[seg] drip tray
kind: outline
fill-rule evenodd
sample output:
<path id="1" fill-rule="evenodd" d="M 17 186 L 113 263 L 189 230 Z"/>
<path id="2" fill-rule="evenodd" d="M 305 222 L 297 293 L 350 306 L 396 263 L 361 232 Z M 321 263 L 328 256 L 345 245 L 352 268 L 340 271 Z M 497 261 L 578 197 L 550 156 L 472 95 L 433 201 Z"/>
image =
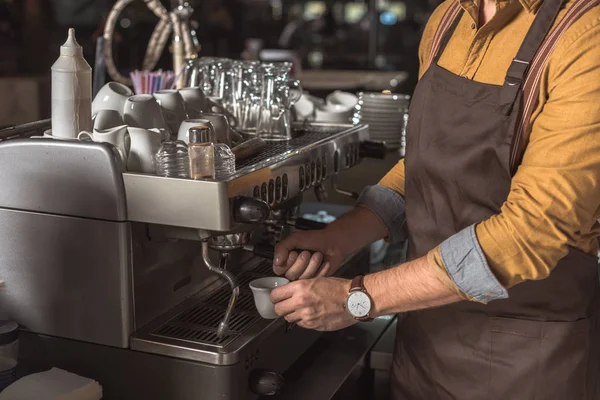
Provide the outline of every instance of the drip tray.
<path id="1" fill-rule="evenodd" d="M 256 311 L 252 294 L 248 284 L 255 279 L 272 275 L 271 264 L 261 259 L 252 263 L 237 277 L 240 287 L 240 293 L 230 320 L 230 330 L 224 338 L 217 338 L 217 328 L 225 313 L 231 294 L 229 285 L 220 280 L 216 285 L 189 299 L 162 317 L 143 328 L 131 338 L 131 347 L 136 350 L 219 365 L 234 365 L 240 358 L 240 353 L 243 348 L 265 331 L 275 328 L 281 321 L 263 320 Z"/>

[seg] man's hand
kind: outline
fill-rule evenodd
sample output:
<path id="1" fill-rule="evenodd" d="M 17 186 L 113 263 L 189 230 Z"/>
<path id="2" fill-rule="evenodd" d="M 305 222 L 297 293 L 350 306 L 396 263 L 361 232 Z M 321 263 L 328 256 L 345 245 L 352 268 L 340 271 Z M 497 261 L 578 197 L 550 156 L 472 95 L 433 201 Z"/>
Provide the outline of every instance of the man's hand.
<path id="1" fill-rule="evenodd" d="M 338 269 L 346 256 L 337 245 L 335 236 L 326 230 L 318 231 L 304 231 L 296 232 L 277 244 L 275 249 L 274 266 L 274 272 L 278 275 L 283 275 L 290 280 L 307 279 L 315 277 L 322 277 L 331 275 Z M 299 254 L 293 249 L 299 249 L 306 250 Z M 311 257 L 310 251 L 314 252 Z"/>
<path id="2" fill-rule="evenodd" d="M 357 207 L 330 224 L 325 230 L 296 232 L 276 245 L 274 260 L 274 272 L 278 275 L 282 275 L 291 280 L 306 279 L 329 276 L 336 272 L 343 262 L 349 255 L 363 247 L 388 235 L 387 229 L 374 213 L 365 208 Z M 298 254 L 294 249 L 306 250 Z M 310 251 L 314 252 L 311 257 Z"/>
<path id="3" fill-rule="evenodd" d="M 358 322 L 348 314 L 344 306 L 350 287 L 351 281 L 337 278 L 320 278 L 297 281 L 274 289 L 271 293 L 271 299 L 275 305 L 275 311 L 279 316 L 283 316 L 289 322 L 305 328 L 320 331 L 333 331 L 343 329 Z"/>

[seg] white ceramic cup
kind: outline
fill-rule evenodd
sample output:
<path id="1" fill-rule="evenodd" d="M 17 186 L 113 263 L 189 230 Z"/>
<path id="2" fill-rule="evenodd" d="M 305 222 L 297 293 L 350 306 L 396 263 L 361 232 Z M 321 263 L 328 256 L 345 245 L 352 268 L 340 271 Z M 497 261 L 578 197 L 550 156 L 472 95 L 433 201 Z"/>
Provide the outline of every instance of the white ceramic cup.
<path id="1" fill-rule="evenodd" d="M 188 88 L 184 88 L 179 91 L 184 100 L 187 117 L 189 119 L 199 118 L 199 115 L 203 112 L 208 112 L 208 103 L 206 97 L 204 93 L 201 88 L 195 87 L 190 87 Z"/>
<path id="2" fill-rule="evenodd" d="M 133 91 L 128 87 L 118 82 L 109 82 L 101 88 L 95 97 L 92 103 L 92 115 L 94 116 L 101 110 L 113 110 L 122 113 L 126 101 L 130 96 L 134 95 Z"/>
<path id="3" fill-rule="evenodd" d="M 130 127 L 149 129 L 169 129 L 163 117 L 161 108 L 157 101 L 152 95 L 143 94 L 129 97 L 125 103 L 123 114 L 123 119 L 126 125 Z"/>
<path id="4" fill-rule="evenodd" d="M 252 291 L 256 308 L 261 316 L 266 319 L 274 319 L 279 318 L 275 312 L 274 305 L 269 297 L 273 289 L 284 285 L 290 282 L 288 279 L 280 277 L 267 277 L 254 280 L 248 285 Z"/>
<path id="5" fill-rule="evenodd" d="M 293 106 L 296 116 L 298 120 L 304 120 L 312 118 L 314 115 L 315 108 L 315 104 L 309 100 L 309 99 L 306 95 L 302 95 L 300 98 Z"/>
<path id="6" fill-rule="evenodd" d="M 326 97 L 326 104 L 340 105 L 349 108 L 354 108 L 358 102 L 358 97 L 352 93 L 340 91 L 335 91 Z"/>
<path id="7" fill-rule="evenodd" d="M 112 128 L 123 125 L 124 123 L 121 112 L 114 110 L 105 109 L 98 111 L 93 120 L 93 128 L 99 130 L 103 130 Z"/>
<path id="8" fill-rule="evenodd" d="M 154 93 L 154 96 L 161 108 L 164 119 L 171 132 L 177 132 L 181 123 L 187 118 L 184 99 L 178 90 L 162 90 Z"/>
<path id="9" fill-rule="evenodd" d="M 96 142 L 110 143 L 117 149 L 122 160 L 125 166 L 127 163 L 128 157 L 130 152 L 131 144 L 130 136 L 126 125 L 123 125 L 103 130 L 96 129 L 91 133 L 83 131 L 78 134 L 78 139 L 82 141 L 90 140 Z"/>
<path id="10" fill-rule="evenodd" d="M 350 123 L 350 120 L 352 116 L 352 109 L 345 106 L 329 104 L 324 105 L 316 108 L 315 113 L 315 121 L 320 122 L 339 123 L 346 124 Z"/>
<path id="11" fill-rule="evenodd" d="M 216 138 L 215 130 L 213 124 L 207 119 L 203 119 L 189 119 L 182 122 L 179 128 L 177 139 L 189 144 L 189 129 L 198 126 L 208 126 L 212 132 L 212 136 Z"/>
<path id="12" fill-rule="evenodd" d="M 223 143 L 231 147 L 232 145 L 232 135 L 230 125 L 227 118 L 224 114 L 218 113 L 203 113 L 199 116 L 203 119 L 209 120 L 213 126 L 219 143 Z"/>
<path id="13" fill-rule="evenodd" d="M 151 174 L 155 174 L 156 172 L 155 156 L 160 148 L 162 139 L 162 132 L 158 129 L 148 129 L 133 127 L 129 126 L 128 129 L 131 141 L 131 146 L 127 163 L 127 171 Z"/>

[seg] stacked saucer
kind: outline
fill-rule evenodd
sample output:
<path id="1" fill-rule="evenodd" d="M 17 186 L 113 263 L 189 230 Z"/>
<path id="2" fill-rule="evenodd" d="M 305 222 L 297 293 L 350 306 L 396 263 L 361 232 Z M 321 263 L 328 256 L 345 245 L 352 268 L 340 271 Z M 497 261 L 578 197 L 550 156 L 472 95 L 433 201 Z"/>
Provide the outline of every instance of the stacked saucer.
<path id="1" fill-rule="evenodd" d="M 370 140 L 385 142 L 387 147 L 391 149 L 399 149 L 402 155 L 406 146 L 405 133 L 408 120 L 408 112 L 410 101 L 410 96 L 399 94 L 367 93 L 360 93 L 358 103 L 356 106 L 353 121 L 354 124 L 369 124 Z"/>

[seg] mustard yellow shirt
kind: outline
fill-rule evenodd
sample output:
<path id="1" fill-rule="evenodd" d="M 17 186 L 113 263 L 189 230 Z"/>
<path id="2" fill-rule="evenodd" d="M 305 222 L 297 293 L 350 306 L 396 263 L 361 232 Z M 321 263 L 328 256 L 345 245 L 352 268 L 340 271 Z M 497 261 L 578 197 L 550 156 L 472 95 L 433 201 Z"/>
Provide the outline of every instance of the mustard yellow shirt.
<path id="1" fill-rule="evenodd" d="M 546 278 L 571 246 L 594 256 L 597 250 L 596 238 L 600 233 L 600 226 L 597 221 L 600 217 L 600 7 L 595 7 L 577 21 L 559 41 L 542 75 L 539 103 L 531 118 L 531 134 L 521 165 L 513 178 L 510 193 L 499 214 L 476 225 L 476 234 L 491 269 L 504 287 L 509 288 L 523 281 Z M 485 26 L 477 28 L 479 0 L 446 0 L 432 15 L 423 35 L 419 52 L 422 76 L 435 32 L 443 15 L 453 1 L 459 1 L 465 12 L 439 61 L 440 66 L 454 73 L 482 83 L 502 85 L 508 68 L 535 17 L 542 0 L 497 0 L 497 13 Z M 404 195 L 404 162 L 400 161 L 381 181 L 380 185 L 388 187 Z M 428 259 L 445 271 L 445 267 L 438 247 L 428 253 Z M 557 19 L 559 21 L 574 1 L 569 0 Z"/>

